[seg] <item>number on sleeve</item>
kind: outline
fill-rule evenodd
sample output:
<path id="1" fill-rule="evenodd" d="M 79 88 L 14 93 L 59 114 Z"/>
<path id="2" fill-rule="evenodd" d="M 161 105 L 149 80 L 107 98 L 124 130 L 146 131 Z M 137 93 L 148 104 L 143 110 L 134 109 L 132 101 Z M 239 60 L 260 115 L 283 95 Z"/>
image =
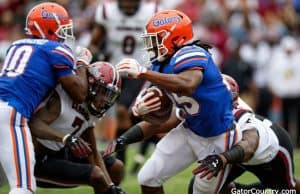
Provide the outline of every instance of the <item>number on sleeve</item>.
<path id="1" fill-rule="evenodd" d="M 136 42 L 133 36 L 127 35 L 129 36 L 125 36 L 123 40 L 123 48 L 122 46 L 123 53 L 129 55 L 133 53 L 134 51 Z"/>
<path id="2" fill-rule="evenodd" d="M 194 99 L 190 97 L 184 96 L 178 96 L 177 94 L 173 93 L 172 94 L 172 95 L 177 104 L 181 107 L 183 107 L 183 108 L 186 112 L 187 113 L 191 115 L 194 115 L 200 112 L 200 106 L 198 102 Z"/>
<path id="3" fill-rule="evenodd" d="M 23 73 L 33 51 L 33 47 L 28 45 L 22 45 L 24 46 L 16 47 L 18 46 L 13 46 L 9 51 L 6 57 L 6 59 L 3 66 L 2 71 L 0 75 L 5 75 L 9 77 L 15 77 Z"/>

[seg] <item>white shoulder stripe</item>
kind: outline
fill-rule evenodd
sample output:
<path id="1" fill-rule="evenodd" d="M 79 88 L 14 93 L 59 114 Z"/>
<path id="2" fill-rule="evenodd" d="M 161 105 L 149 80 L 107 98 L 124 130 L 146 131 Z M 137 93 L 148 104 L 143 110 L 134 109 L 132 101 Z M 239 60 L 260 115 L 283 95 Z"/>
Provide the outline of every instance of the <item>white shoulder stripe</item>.
<path id="1" fill-rule="evenodd" d="M 175 62 L 176 63 L 177 63 L 187 58 L 191 57 L 195 56 L 194 57 L 198 56 L 202 57 L 206 57 L 206 54 L 203 52 L 195 51 L 197 52 L 191 52 L 184 54 L 176 59 Z"/>
<path id="2" fill-rule="evenodd" d="M 54 49 L 60 51 L 67 55 L 74 60 L 74 57 L 72 53 L 66 49 L 60 46 L 58 46 Z"/>

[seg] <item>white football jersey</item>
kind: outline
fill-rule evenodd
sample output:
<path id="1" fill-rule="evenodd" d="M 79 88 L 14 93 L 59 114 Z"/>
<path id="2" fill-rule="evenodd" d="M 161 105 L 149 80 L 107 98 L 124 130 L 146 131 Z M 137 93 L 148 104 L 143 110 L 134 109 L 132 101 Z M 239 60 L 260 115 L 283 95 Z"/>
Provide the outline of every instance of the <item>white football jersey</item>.
<path id="1" fill-rule="evenodd" d="M 240 139 L 243 132 L 243 131 L 255 128 L 258 132 L 259 136 L 259 141 L 257 149 L 254 154 L 252 158 L 248 161 L 243 163 L 243 164 L 248 165 L 256 165 L 269 162 L 275 157 L 279 149 L 279 141 L 276 135 L 272 129 L 271 130 L 272 123 L 270 120 L 266 119 L 261 120 L 254 115 L 256 114 L 249 112 L 245 112 L 247 113 L 244 113 L 238 118 L 237 123 L 237 127 L 240 137 Z"/>
<path id="2" fill-rule="evenodd" d="M 92 115 L 91 115 L 87 109 L 87 105 L 85 103 L 79 104 L 75 104 L 65 91 L 64 91 L 60 85 L 58 86 L 57 86 L 55 90 L 58 94 L 60 99 L 60 102 L 61 106 L 60 115 L 54 122 L 50 124 L 50 127 L 56 130 L 58 130 L 65 134 L 73 133 L 78 136 L 80 136 L 87 128 L 92 127 L 93 127 L 95 123 L 99 118 Z M 60 142 L 49 140 L 42 139 L 38 139 L 39 142 L 46 147 L 52 150 L 57 151 L 64 147 L 64 144 Z"/>
<path id="3" fill-rule="evenodd" d="M 146 25 L 148 21 L 157 10 L 157 5 L 154 1 L 148 2 L 141 2 L 140 6 L 137 12 L 132 16 L 127 16 L 119 9 L 117 1 L 102 1 L 97 8 L 95 16 L 95 21 L 100 24 L 104 26 L 107 32 L 107 49 L 111 56 L 110 62 L 115 66 L 121 59 L 129 57 L 137 59 L 141 63 L 145 61 L 145 54 L 143 42 L 141 36 L 143 33 Z"/>

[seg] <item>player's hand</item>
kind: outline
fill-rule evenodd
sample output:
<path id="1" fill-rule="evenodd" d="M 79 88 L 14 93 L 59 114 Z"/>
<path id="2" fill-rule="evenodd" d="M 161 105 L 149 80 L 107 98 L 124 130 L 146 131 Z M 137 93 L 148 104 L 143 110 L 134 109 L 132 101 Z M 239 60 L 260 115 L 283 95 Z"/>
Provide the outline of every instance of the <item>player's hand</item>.
<path id="1" fill-rule="evenodd" d="M 124 137 L 121 136 L 119 137 L 108 145 L 108 146 L 102 155 L 104 157 L 113 153 L 116 152 L 123 150 L 126 146 L 127 145 L 125 141 Z"/>
<path id="2" fill-rule="evenodd" d="M 195 169 L 193 170 L 193 174 L 195 175 L 200 174 L 200 178 L 208 177 L 207 178 L 209 181 L 213 176 L 217 176 L 219 172 L 219 171 L 223 169 L 223 161 L 220 155 L 209 155 L 204 159 L 199 161 L 200 165 Z"/>
<path id="3" fill-rule="evenodd" d="M 130 58 L 126 58 L 124 59 L 123 59 L 116 65 L 117 69 L 120 74 L 127 74 L 129 78 L 130 77 L 135 78 L 139 78 L 139 77 L 142 73 L 146 73 L 147 69 L 147 68 L 140 65 L 138 61 L 134 59 Z"/>
<path id="4" fill-rule="evenodd" d="M 157 97 L 153 98 L 154 93 L 150 91 L 151 92 L 147 92 L 147 89 L 145 89 L 141 91 L 137 97 L 135 102 L 132 108 L 132 112 L 134 116 L 142 116 L 154 111 L 159 110 L 161 107 L 161 103 L 159 97 Z"/>
<path id="5" fill-rule="evenodd" d="M 85 48 L 86 47 L 77 46 L 75 50 L 75 53 L 76 63 L 78 62 L 82 62 L 86 65 L 88 66 L 91 62 L 92 61 L 92 57 L 93 57 L 89 49 Z"/>
<path id="6" fill-rule="evenodd" d="M 88 143 L 83 140 L 82 138 L 74 136 L 70 134 L 68 134 L 63 138 L 63 142 L 68 149 L 70 149 L 71 153 L 76 157 L 80 158 L 84 158 L 88 156 L 88 155 L 92 153 L 92 151 Z"/>
<path id="7" fill-rule="evenodd" d="M 103 194 L 128 194 L 124 191 L 119 187 L 115 185 L 111 185 L 108 191 Z"/>

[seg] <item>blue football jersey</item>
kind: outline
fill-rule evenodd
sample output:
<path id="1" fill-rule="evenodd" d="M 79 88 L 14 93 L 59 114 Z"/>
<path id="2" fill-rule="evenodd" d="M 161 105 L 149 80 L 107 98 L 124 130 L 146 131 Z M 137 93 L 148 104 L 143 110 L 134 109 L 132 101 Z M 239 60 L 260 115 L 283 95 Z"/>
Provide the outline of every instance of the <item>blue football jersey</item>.
<path id="1" fill-rule="evenodd" d="M 231 127 L 233 123 L 232 106 L 232 99 L 231 92 L 226 87 L 222 80 L 222 78 L 218 68 L 212 59 L 210 54 L 204 49 L 195 45 L 190 46 L 186 46 L 177 51 L 166 64 L 160 64 L 157 62 L 153 63 L 152 70 L 162 72 L 160 73 L 177 74 L 186 70 L 195 69 L 200 69 L 203 73 L 203 80 L 195 90 L 192 96 L 183 96 L 173 93 L 170 96 L 179 108 L 183 109 L 186 113 L 185 125 L 192 131 L 200 136 L 207 137 L 216 136 L 223 133 Z"/>
<path id="2" fill-rule="evenodd" d="M 74 61 L 73 53 L 68 47 L 57 42 L 43 39 L 22 39 L 15 42 L 9 47 L 0 76 L 0 99 L 7 102 L 12 106 L 20 113 L 27 118 L 29 118 L 46 94 L 56 86 L 58 78 L 64 76 L 69 75 L 73 73 Z"/>

